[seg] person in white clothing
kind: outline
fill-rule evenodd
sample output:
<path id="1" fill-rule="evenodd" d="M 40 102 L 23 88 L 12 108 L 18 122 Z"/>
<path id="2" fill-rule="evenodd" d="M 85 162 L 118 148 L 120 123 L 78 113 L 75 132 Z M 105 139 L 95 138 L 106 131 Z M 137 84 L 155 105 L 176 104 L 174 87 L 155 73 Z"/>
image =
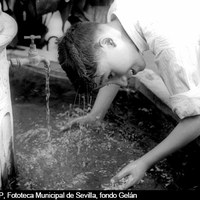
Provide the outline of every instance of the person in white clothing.
<path id="1" fill-rule="evenodd" d="M 200 132 L 200 28 L 198 25 L 199 16 L 198 7 L 195 1 L 161 1 L 156 0 L 148 1 L 143 0 L 139 1 L 131 0 L 115 0 L 108 13 L 108 23 L 104 24 L 91 22 L 78 23 L 69 28 L 64 36 L 60 39 L 58 44 L 59 62 L 76 89 L 82 92 L 99 88 L 97 97 L 91 112 L 80 118 L 75 119 L 72 123 L 77 122 L 88 122 L 103 118 L 107 110 L 111 104 L 120 87 L 127 85 L 127 80 L 130 76 L 130 72 L 135 74 L 145 68 L 145 62 L 142 55 L 145 51 L 150 50 L 155 55 L 155 59 L 160 75 L 170 94 L 171 109 L 179 116 L 180 121 L 171 133 L 160 143 L 140 158 L 132 162 L 122 169 L 112 180 L 118 181 L 126 176 L 131 176 L 122 189 L 126 189 L 140 181 L 143 177 L 146 171 L 154 164 L 168 155 L 187 144 L 199 136 Z"/>

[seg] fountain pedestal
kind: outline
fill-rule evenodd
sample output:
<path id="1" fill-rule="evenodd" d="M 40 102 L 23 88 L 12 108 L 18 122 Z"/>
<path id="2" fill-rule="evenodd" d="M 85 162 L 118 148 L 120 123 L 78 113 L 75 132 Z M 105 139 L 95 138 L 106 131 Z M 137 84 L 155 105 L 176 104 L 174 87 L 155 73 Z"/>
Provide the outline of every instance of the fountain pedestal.
<path id="1" fill-rule="evenodd" d="M 1 9 L 1 4 L 0 6 L 0 190 L 9 188 L 9 179 L 12 178 L 14 171 L 14 154 L 13 131 L 13 121 L 12 108 L 10 92 L 9 75 L 9 71 L 10 63 L 7 59 L 6 48 L 8 44 L 12 41 L 17 32 L 17 25 L 14 19 L 5 13 Z"/>

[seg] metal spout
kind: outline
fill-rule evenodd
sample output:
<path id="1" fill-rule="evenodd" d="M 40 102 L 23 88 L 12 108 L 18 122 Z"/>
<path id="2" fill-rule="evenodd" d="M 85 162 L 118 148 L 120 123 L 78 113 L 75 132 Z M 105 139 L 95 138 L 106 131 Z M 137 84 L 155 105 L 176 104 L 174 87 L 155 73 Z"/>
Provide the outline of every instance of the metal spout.
<path id="1" fill-rule="evenodd" d="M 27 66 L 34 67 L 38 66 L 41 62 L 45 64 L 43 65 L 48 68 L 49 68 L 50 64 L 50 61 L 46 58 L 44 56 L 40 56 L 38 53 L 36 46 L 34 42 L 35 39 L 39 39 L 42 37 L 40 36 L 31 35 L 29 36 L 25 36 L 24 39 L 30 39 L 31 41 L 30 47 L 29 49 L 27 58 L 12 58 L 10 59 L 12 68 L 13 67 L 19 67 L 27 65 Z"/>

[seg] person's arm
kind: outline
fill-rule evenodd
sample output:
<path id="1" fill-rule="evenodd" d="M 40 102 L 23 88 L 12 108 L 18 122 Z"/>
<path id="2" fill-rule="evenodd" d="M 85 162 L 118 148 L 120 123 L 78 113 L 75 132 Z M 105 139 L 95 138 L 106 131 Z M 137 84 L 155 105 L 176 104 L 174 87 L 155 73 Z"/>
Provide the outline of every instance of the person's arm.
<path id="1" fill-rule="evenodd" d="M 179 123 L 168 136 L 166 139 L 165 139 L 153 149 L 142 158 L 149 167 L 156 162 L 166 156 L 170 154 L 184 146 L 196 138 L 200 135 L 200 116 L 196 116 L 194 117 L 189 117 L 182 120 Z"/>
<path id="2" fill-rule="evenodd" d="M 106 113 L 111 105 L 112 102 L 118 92 L 120 87 L 119 86 L 114 84 L 110 84 L 110 85 L 102 87 L 99 91 L 96 99 L 92 109 L 89 113 L 83 116 L 75 118 L 76 119 L 71 120 L 61 132 L 62 132 L 66 130 L 72 126 L 78 124 L 90 123 L 91 122 L 103 120 L 103 117 L 104 119 Z"/>
<path id="3" fill-rule="evenodd" d="M 102 120 L 105 116 L 106 113 L 111 105 L 111 104 L 119 90 L 120 87 L 119 86 L 114 84 L 111 84 L 104 87 L 99 90 L 98 94 L 92 109 L 90 113 L 88 115 L 96 119 Z"/>
<path id="4" fill-rule="evenodd" d="M 125 167 L 113 178 L 114 182 L 118 181 L 123 178 L 129 175 L 131 175 L 127 182 L 122 189 L 126 189 L 138 182 L 142 179 L 146 171 L 147 170 L 154 164 L 165 157 L 179 149 L 187 144 L 196 138 L 200 135 L 200 116 L 195 116 L 193 117 L 189 117 L 182 120 L 179 123 L 169 135 L 160 143 L 150 151 L 137 160 L 132 162 Z"/>

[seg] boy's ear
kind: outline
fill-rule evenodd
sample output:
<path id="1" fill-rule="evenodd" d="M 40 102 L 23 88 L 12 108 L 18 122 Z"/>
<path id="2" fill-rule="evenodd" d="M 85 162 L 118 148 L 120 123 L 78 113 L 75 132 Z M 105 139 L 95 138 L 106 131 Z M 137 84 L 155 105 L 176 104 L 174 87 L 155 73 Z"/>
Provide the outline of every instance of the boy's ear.
<path id="1" fill-rule="evenodd" d="M 110 47 L 116 47 L 116 45 L 113 39 L 111 38 L 101 38 L 99 42 L 101 47 L 109 46 Z"/>

